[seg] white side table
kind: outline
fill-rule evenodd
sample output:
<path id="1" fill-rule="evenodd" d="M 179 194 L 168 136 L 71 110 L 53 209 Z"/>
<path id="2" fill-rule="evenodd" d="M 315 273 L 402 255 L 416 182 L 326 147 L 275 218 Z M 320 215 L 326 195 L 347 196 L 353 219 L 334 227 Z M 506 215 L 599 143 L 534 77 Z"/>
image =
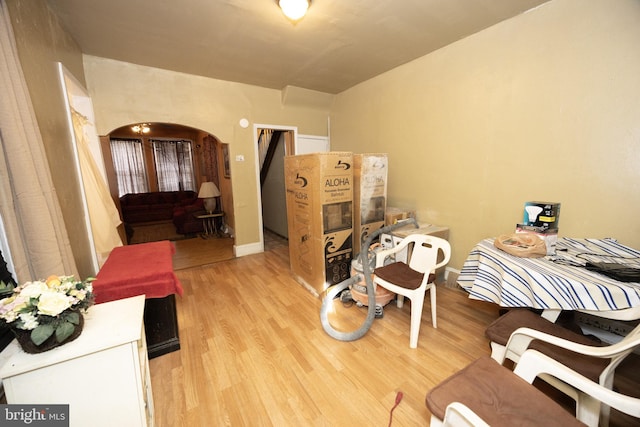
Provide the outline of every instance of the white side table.
<path id="1" fill-rule="evenodd" d="M 8 404 L 69 404 L 70 426 L 154 426 L 154 411 L 143 320 L 145 297 L 142 295 L 92 306 L 86 314 L 83 331 L 77 339 L 60 347 L 38 354 L 24 353 L 15 339 L 2 353 L 10 355 L 0 370 Z"/>
<path id="2" fill-rule="evenodd" d="M 203 220 L 204 236 L 207 238 L 214 235 L 217 235 L 219 231 L 222 231 L 222 225 L 218 226 L 217 221 L 222 221 L 224 217 L 224 212 L 215 212 L 211 213 L 207 213 L 194 215 L 199 219 Z"/>

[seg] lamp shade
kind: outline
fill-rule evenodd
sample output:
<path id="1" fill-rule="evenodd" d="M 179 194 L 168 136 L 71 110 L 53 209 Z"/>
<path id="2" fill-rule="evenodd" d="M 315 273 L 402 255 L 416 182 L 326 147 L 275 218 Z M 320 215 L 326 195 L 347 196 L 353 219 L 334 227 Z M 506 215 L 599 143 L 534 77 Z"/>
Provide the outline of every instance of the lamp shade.
<path id="1" fill-rule="evenodd" d="M 221 195 L 221 194 L 218 188 L 215 184 L 214 182 L 203 182 L 201 185 L 198 195 L 198 198 L 208 198 L 217 197 Z"/>

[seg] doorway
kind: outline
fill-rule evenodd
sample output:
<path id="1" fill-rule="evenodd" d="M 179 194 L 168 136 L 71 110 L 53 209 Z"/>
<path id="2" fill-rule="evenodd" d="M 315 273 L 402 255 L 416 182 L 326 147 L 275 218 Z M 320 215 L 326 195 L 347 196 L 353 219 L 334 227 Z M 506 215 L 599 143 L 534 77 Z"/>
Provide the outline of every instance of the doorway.
<path id="1" fill-rule="evenodd" d="M 260 125 L 254 125 L 256 139 L 255 144 L 258 155 L 257 164 L 260 187 L 261 214 L 263 237 L 263 246 L 265 239 L 264 234 L 272 234 L 274 239 L 278 237 L 288 239 L 288 234 L 286 208 L 286 197 L 284 175 L 284 157 L 294 153 L 297 128 L 281 128 L 273 126 L 260 127 Z"/>
<path id="2" fill-rule="evenodd" d="M 187 187 L 177 189 L 199 192 L 200 187 L 203 182 L 213 182 L 219 190 L 220 196 L 216 198 L 219 209 L 224 212 L 224 220 L 225 230 L 233 230 L 235 226 L 232 192 L 231 177 L 227 172 L 225 160 L 226 145 L 211 134 L 205 131 L 177 124 L 151 122 L 146 124 L 149 129 L 146 133 L 136 133 L 132 128 L 132 123 L 113 130 L 107 135 L 101 138 L 102 150 L 105 160 L 111 196 L 119 208 L 120 195 L 113 163 L 110 144 L 112 140 L 134 141 L 141 145 L 142 159 L 137 161 L 145 165 L 140 170 L 146 185 L 144 189 L 130 192 L 156 192 L 160 190 L 155 157 L 154 142 L 161 141 L 179 141 L 188 146 L 192 179 Z M 182 231 L 175 231 L 183 234 L 196 233 L 191 224 L 187 224 Z"/>
<path id="3" fill-rule="evenodd" d="M 288 229 L 286 199 L 284 167 L 284 157 L 290 155 L 304 154 L 329 151 L 329 137 L 306 135 L 299 135 L 296 127 L 290 127 L 255 124 L 254 128 L 257 168 L 260 185 L 260 197 L 262 244 L 266 250 L 267 237 L 288 239 Z M 266 135 L 275 135 L 268 142 L 268 148 L 264 146 L 267 144 L 262 138 Z"/>

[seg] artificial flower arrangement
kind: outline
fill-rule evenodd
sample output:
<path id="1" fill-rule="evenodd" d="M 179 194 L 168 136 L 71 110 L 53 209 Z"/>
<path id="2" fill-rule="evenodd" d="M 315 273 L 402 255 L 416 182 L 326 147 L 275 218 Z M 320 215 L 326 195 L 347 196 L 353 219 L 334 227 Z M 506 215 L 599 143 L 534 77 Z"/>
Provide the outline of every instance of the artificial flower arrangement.
<path id="1" fill-rule="evenodd" d="M 32 353 L 44 351 L 72 340 L 79 336 L 83 323 L 82 315 L 94 302 L 94 298 L 92 285 L 93 277 L 80 282 L 73 276 L 57 276 L 53 275 L 42 281 L 27 282 L 14 288 L 11 296 L 0 300 L 0 320 L 9 326 L 16 335 L 24 350 Z M 29 341 L 26 346 L 23 338 L 28 335 Z M 38 347 L 48 342 L 45 349 Z"/>

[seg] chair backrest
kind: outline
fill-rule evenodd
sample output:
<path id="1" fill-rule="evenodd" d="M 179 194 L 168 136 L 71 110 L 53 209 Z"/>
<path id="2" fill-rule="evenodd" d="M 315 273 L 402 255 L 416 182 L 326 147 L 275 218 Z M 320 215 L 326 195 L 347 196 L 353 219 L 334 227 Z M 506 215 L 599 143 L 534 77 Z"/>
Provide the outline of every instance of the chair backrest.
<path id="1" fill-rule="evenodd" d="M 602 346 L 594 346 L 581 344 L 546 333 L 525 327 L 516 329 L 512 334 L 506 346 L 507 350 L 504 357 L 517 362 L 521 353 L 528 348 L 532 340 L 536 339 L 573 352 L 611 360 L 600 374 L 600 384 L 606 386 L 611 387 L 613 383 L 613 377 L 615 369 L 624 359 L 628 355 L 637 348 L 640 347 L 640 323 L 621 340 L 613 344 Z M 572 368 L 576 369 L 574 365 L 569 364 Z"/>
<path id="2" fill-rule="evenodd" d="M 616 409 L 621 412 L 636 418 L 640 418 L 640 398 L 629 396 L 607 388 L 581 375 L 551 358 L 535 350 L 527 350 L 523 354 L 513 373 L 532 385 L 534 380 L 542 375 L 549 375 L 588 395 L 593 407 L 595 402 L 604 404 Z M 489 425 L 472 410 L 460 402 L 453 401 L 447 406 L 444 418 L 441 425 L 448 427 L 485 427 Z M 577 416 L 578 420 L 590 426 L 599 426 L 598 417 L 588 412 L 579 412 Z M 519 393 L 515 389 L 513 393 L 503 393 L 500 398 L 505 400 L 491 403 L 497 407 L 508 408 L 510 399 L 518 399 Z M 465 399 L 469 392 L 467 388 L 460 388 L 458 398 Z M 432 415 L 432 420 L 438 421 L 436 417 Z M 438 424 L 432 422 L 432 426 Z"/>
<path id="3" fill-rule="evenodd" d="M 452 402 L 447 406 L 444 419 L 442 422 L 442 427 L 489 427 L 489 425 L 470 409 L 460 402 Z M 432 419 L 431 425 L 436 424 L 433 421 L 437 421 Z"/>
<path id="4" fill-rule="evenodd" d="M 589 398 L 595 401 L 599 401 L 619 411 L 636 418 L 640 418 L 640 398 L 625 395 L 596 383 L 543 354 L 535 350 L 526 350 L 513 372 L 531 384 L 535 378 L 543 374 L 550 375 L 566 383 L 589 396 Z M 589 424 L 585 419 L 579 416 L 580 420 Z M 597 416 L 595 422 L 597 425 Z"/>
<path id="5" fill-rule="evenodd" d="M 422 234 L 412 234 L 403 239 L 401 245 L 413 243 L 408 264 L 412 269 L 419 272 L 428 274 L 445 265 L 449 262 L 451 254 L 451 248 L 448 241 L 438 237 Z M 441 255 L 439 260 L 439 253 Z"/>

